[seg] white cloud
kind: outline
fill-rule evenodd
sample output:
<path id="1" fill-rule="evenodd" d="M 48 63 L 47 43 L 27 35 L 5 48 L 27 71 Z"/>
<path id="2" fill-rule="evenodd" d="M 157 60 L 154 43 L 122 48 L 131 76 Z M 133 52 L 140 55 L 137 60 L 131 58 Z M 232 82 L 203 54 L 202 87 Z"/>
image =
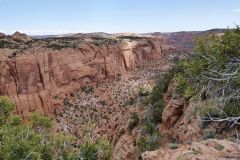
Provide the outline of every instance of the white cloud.
<path id="1" fill-rule="evenodd" d="M 240 13 L 240 9 L 236 9 L 232 10 L 232 12 L 239 13 Z"/>

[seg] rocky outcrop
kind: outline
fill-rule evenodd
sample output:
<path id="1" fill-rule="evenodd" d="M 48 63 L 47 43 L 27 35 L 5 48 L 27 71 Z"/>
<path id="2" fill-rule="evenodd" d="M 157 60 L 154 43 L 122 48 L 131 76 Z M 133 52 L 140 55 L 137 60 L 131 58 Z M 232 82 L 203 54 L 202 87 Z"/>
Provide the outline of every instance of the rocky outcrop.
<path id="1" fill-rule="evenodd" d="M 179 145 L 179 147 L 175 149 L 171 148 L 163 147 L 155 151 L 148 151 L 143 153 L 142 155 L 142 159 L 145 160 L 176 160 L 183 159 L 190 160 L 194 159 L 205 160 L 228 159 L 237 159 L 238 157 L 237 143 L 232 142 L 227 140 L 221 140 L 212 139 L 208 140 L 199 142 L 194 142 L 191 144 L 185 144 Z"/>
<path id="2" fill-rule="evenodd" d="M 0 39 L 5 38 L 7 36 L 5 34 L 0 32 Z"/>
<path id="3" fill-rule="evenodd" d="M 17 32 L 16 32 L 10 37 L 14 40 L 17 41 L 28 42 L 32 40 L 32 38 L 27 35 L 23 33 Z"/>
<path id="4" fill-rule="evenodd" d="M 166 107 L 165 108 L 162 115 L 162 124 L 160 129 L 162 133 L 166 134 L 167 135 L 173 139 L 175 139 L 182 142 L 186 141 L 190 141 L 199 139 L 201 136 L 201 122 L 200 117 L 196 115 L 195 111 L 196 109 L 196 105 L 194 101 L 190 100 L 187 101 L 185 98 L 181 97 L 174 96 L 174 93 L 175 87 L 174 83 L 171 83 L 165 96 Z"/>
<path id="5" fill-rule="evenodd" d="M 129 134 L 124 134 L 119 140 L 115 147 L 114 148 L 113 155 L 113 159 L 116 160 L 132 160 L 136 159 L 135 151 L 135 147 L 134 145 L 135 141 L 135 137 L 133 135 Z"/>
<path id="6" fill-rule="evenodd" d="M 113 45 L 103 45 L 99 47 L 88 43 L 84 43 L 77 49 L 66 48 L 61 50 L 55 50 L 44 48 L 33 47 L 25 50 L 20 54 L 14 57 L 4 54 L 3 50 L 0 50 L 0 71 L 0 95 L 6 95 L 14 99 L 16 103 L 16 113 L 21 114 L 25 117 L 32 111 L 38 111 L 43 112 L 47 115 L 53 113 L 55 108 L 61 104 L 64 96 L 71 91 L 79 89 L 82 86 L 90 83 L 99 82 L 104 80 L 113 78 L 117 75 L 122 74 L 130 70 L 152 58 L 160 59 L 162 55 L 162 41 L 158 39 L 152 40 L 144 40 L 136 42 L 124 42 Z M 16 33 L 14 37 L 18 37 L 19 33 Z"/>

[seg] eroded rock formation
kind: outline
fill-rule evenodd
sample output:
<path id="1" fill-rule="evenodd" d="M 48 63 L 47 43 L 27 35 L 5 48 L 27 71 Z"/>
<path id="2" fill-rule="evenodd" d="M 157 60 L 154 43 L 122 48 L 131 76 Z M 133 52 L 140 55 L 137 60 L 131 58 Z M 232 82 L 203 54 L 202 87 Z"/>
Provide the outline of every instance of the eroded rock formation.
<path id="1" fill-rule="evenodd" d="M 90 43 L 83 43 L 77 48 L 66 48 L 59 50 L 55 50 L 47 48 L 37 47 L 33 47 L 26 49 L 20 54 L 16 56 L 9 56 L 5 49 L 0 49 L 0 95 L 6 95 L 14 99 L 16 103 L 16 113 L 21 114 L 25 117 L 32 111 L 38 111 L 43 112 L 48 115 L 54 112 L 54 109 L 61 104 L 65 94 L 80 88 L 83 85 L 90 83 L 98 82 L 106 79 L 110 79 L 118 75 L 126 72 L 132 69 L 150 59 L 159 59 L 162 55 L 162 41 L 159 39 L 145 39 L 140 41 L 124 42 L 118 43 L 114 45 L 107 45 L 97 46 Z"/>
<path id="2" fill-rule="evenodd" d="M 194 114 L 196 109 L 195 106 L 196 106 L 195 102 L 191 100 L 187 101 L 185 98 L 181 97 L 174 96 L 175 85 L 172 82 L 169 86 L 167 93 L 165 94 L 165 98 L 166 106 L 162 114 L 162 124 L 160 129 L 162 133 L 166 134 L 167 135 L 172 138 L 182 142 L 186 141 L 190 141 L 200 139 L 201 135 L 200 136 L 201 130 L 201 121 L 200 117 L 195 114 Z"/>
<path id="3" fill-rule="evenodd" d="M 19 32 L 15 32 L 11 37 L 13 40 L 17 41 L 28 42 L 32 40 L 32 38 L 25 34 Z"/>
<path id="4" fill-rule="evenodd" d="M 142 159 L 145 160 L 175 160 L 184 159 L 188 160 L 193 159 L 206 160 L 227 159 L 237 159 L 238 156 L 237 145 L 236 143 L 226 140 L 209 139 L 209 140 L 198 142 L 194 142 L 191 144 L 186 144 L 178 145 L 180 146 L 176 149 L 172 149 L 165 147 L 163 147 L 155 151 L 148 151 L 143 153 L 142 155 Z"/>

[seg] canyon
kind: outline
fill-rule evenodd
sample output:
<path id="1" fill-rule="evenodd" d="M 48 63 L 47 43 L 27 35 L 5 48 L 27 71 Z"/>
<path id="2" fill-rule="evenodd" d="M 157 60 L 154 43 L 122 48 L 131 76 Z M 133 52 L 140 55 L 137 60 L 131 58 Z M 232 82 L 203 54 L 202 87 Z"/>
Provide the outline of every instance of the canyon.
<path id="1" fill-rule="evenodd" d="M 49 115 L 53 114 L 55 109 L 60 106 L 66 94 L 78 89 L 82 86 L 103 81 L 108 81 L 133 69 L 137 66 L 142 64 L 148 60 L 153 59 L 160 59 L 163 55 L 163 46 L 162 39 L 155 38 L 145 39 L 133 42 L 125 41 L 117 42 L 113 45 L 109 44 L 105 44 L 98 46 L 86 41 L 80 42 L 76 48 L 64 48 L 60 50 L 55 50 L 51 48 L 42 47 L 39 43 L 35 48 L 36 43 L 31 38 L 16 32 L 12 37 L 8 38 L 10 42 L 15 42 L 28 43 L 34 45 L 24 49 L 15 56 L 11 55 L 17 50 L 5 48 L 0 49 L 1 54 L 0 61 L 1 80 L 0 85 L 0 94 L 10 96 L 16 103 L 16 113 L 27 117 L 29 112 L 36 111 Z"/>
<path id="2" fill-rule="evenodd" d="M 79 144 L 83 143 L 85 130 L 91 128 L 94 140 L 105 138 L 111 142 L 112 150 L 112 160 L 128 160 L 141 159 L 145 160 L 176 159 L 203 159 L 236 158 L 238 153 L 236 140 L 227 139 L 225 135 L 219 139 L 212 137 L 208 139 L 203 139 L 205 127 L 196 111 L 196 105 L 194 100 L 176 96 L 174 92 L 176 88 L 173 82 L 169 84 L 163 98 L 165 106 L 162 112 L 161 121 L 153 127 L 161 134 L 161 146 L 141 153 L 136 148 L 145 128 L 145 121 L 152 117 L 150 98 L 156 84 L 164 84 L 159 79 L 172 68 L 175 62 L 188 54 L 194 47 L 194 39 L 198 36 L 207 35 L 211 33 L 222 34 L 223 30 L 210 30 L 203 32 L 188 32 L 135 34 L 131 33 L 113 34 L 100 33 L 59 35 L 55 36 L 30 36 L 17 32 L 10 36 L 0 33 L 0 94 L 10 97 L 16 103 L 16 109 L 14 113 L 20 115 L 27 121 L 31 112 L 39 112 L 51 117 L 54 121 L 54 131 L 75 135 Z M 138 121 L 133 128 L 129 130 L 129 125 L 132 119 L 132 113 L 137 113 Z M 233 136 L 235 133 L 228 133 L 228 137 Z"/>

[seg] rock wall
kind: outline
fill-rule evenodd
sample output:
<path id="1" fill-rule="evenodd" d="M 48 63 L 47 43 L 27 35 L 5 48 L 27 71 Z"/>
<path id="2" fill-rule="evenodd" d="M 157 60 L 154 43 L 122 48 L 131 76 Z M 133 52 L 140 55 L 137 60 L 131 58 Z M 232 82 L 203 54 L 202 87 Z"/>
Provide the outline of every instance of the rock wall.
<path id="1" fill-rule="evenodd" d="M 113 45 L 105 45 L 98 47 L 92 44 L 87 43 L 83 44 L 77 49 L 68 48 L 57 51 L 51 49 L 34 47 L 25 50 L 20 54 L 14 57 L 10 57 L 7 53 L 6 50 L 0 49 L 0 95 L 6 95 L 12 98 L 16 103 L 16 113 L 27 117 L 29 112 L 36 111 L 42 112 L 50 116 L 54 111 L 56 107 L 60 106 L 63 100 L 64 96 L 70 92 L 78 89 L 82 86 L 87 84 L 111 79 L 130 70 L 150 59 L 160 59 L 162 55 L 162 41 L 159 39 L 148 39 L 135 42 L 123 42 Z"/>
<path id="2" fill-rule="evenodd" d="M 165 95 L 165 99 L 166 105 L 162 114 L 162 124 L 160 128 L 161 133 L 162 133 L 168 137 L 183 142 L 195 140 L 199 140 L 201 137 L 201 120 L 199 116 L 195 113 L 196 111 L 196 105 L 195 101 L 191 100 L 186 100 L 186 99 L 182 97 L 174 96 L 174 92 L 176 89 L 174 83 L 171 83 L 168 88 L 168 90 L 166 94 Z"/>
<path id="3" fill-rule="evenodd" d="M 237 159 L 238 157 L 238 150 L 237 143 L 236 143 L 226 140 L 209 139 L 204 141 L 198 142 L 193 142 L 190 144 L 180 144 L 176 149 L 172 149 L 169 147 L 163 147 L 155 151 L 148 151 L 143 153 L 141 157 L 142 157 L 142 160 L 196 160 L 210 160 L 231 159 Z"/>

